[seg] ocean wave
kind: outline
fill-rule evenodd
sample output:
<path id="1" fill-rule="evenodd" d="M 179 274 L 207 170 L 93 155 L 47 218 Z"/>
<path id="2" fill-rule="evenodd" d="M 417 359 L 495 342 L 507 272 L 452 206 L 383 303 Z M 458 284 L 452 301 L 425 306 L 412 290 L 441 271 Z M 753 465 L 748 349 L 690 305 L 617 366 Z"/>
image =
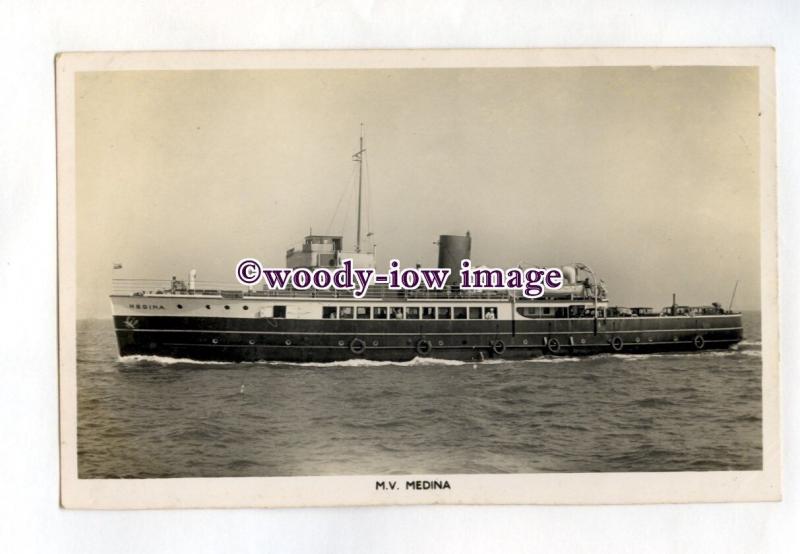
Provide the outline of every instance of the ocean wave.
<path id="1" fill-rule="evenodd" d="M 657 358 L 678 358 L 685 357 L 687 353 L 657 353 L 635 354 L 616 354 L 602 353 L 584 357 L 580 360 L 593 361 L 608 359 L 618 360 L 628 362 L 646 360 Z"/>
<path id="2" fill-rule="evenodd" d="M 650 397 L 638 400 L 632 402 L 632 404 L 639 407 L 650 408 L 673 406 L 675 405 L 675 403 L 666 398 Z"/>
<path id="3" fill-rule="evenodd" d="M 743 340 L 738 344 L 741 346 L 761 346 L 761 343 L 762 344 L 760 340 Z"/>
<path id="4" fill-rule="evenodd" d="M 746 350 L 742 351 L 739 351 L 738 354 L 746 356 L 755 357 L 762 357 L 762 354 L 760 350 Z"/>
<path id="5" fill-rule="evenodd" d="M 702 355 L 709 357 L 733 357 L 740 356 L 757 357 L 761 357 L 761 350 L 728 350 L 726 351 L 713 351 L 703 352 Z"/>
<path id="6" fill-rule="evenodd" d="M 464 361 L 433 358 L 424 358 L 416 357 L 411 360 L 402 362 L 361 359 L 351 359 L 342 361 L 326 362 L 296 362 L 274 361 L 245 361 L 241 362 L 209 361 L 196 360 L 188 358 L 175 358 L 159 356 L 142 355 L 118 356 L 117 362 L 128 365 L 146 365 L 153 364 L 163 366 L 167 366 L 179 364 L 190 365 L 209 365 L 218 366 L 222 365 L 238 367 L 254 365 L 305 367 L 370 367 L 393 366 L 412 367 L 416 366 L 439 365 L 460 366 L 472 363 Z"/>
<path id="7" fill-rule="evenodd" d="M 685 352 L 661 353 L 631 354 L 601 354 L 589 357 L 588 359 L 596 359 L 605 357 L 617 359 L 625 361 L 637 361 L 657 358 L 666 359 L 685 359 L 688 357 L 728 357 L 741 354 L 748 355 L 753 351 L 742 351 L 730 349 L 728 350 L 710 350 L 699 352 L 693 352 L 689 351 Z M 761 355 L 759 351 L 755 351 L 757 355 Z"/>
<path id="8" fill-rule="evenodd" d="M 161 356 L 143 355 L 131 355 L 127 356 L 118 356 L 117 362 L 127 365 L 136 365 L 153 364 L 162 366 L 166 366 L 178 364 L 217 365 L 230 365 L 230 362 L 216 361 L 203 361 L 186 358 L 174 358 Z"/>
<path id="9" fill-rule="evenodd" d="M 117 358 L 118 363 L 135 366 L 155 366 L 190 365 L 243 367 L 255 365 L 289 367 L 349 368 L 372 367 L 412 367 L 435 366 L 497 365 L 516 362 L 553 364 L 575 362 L 589 362 L 607 358 L 625 361 L 638 361 L 656 358 L 683 358 L 690 356 L 726 357 L 736 355 L 742 355 L 761 358 L 761 350 L 740 350 L 732 348 L 728 350 L 696 352 L 629 354 L 606 353 L 580 357 L 570 356 L 542 356 L 519 360 L 513 360 L 502 358 L 492 358 L 481 361 L 477 360 L 469 361 L 422 357 L 416 357 L 407 361 L 382 361 L 359 358 L 330 362 L 245 361 L 241 362 L 211 361 L 196 360 L 188 358 L 174 358 L 161 356 L 141 355 L 122 356 Z"/>
<path id="10" fill-rule="evenodd" d="M 593 358 L 607 357 L 610 358 L 619 359 L 625 361 L 634 361 L 651 359 L 655 357 L 669 357 L 676 356 L 673 354 L 600 354 L 602 355 L 593 356 Z"/>
<path id="11" fill-rule="evenodd" d="M 521 361 L 528 363 L 557 363 L 574 362 L 578 362 L 586 360 L 591 357 L 585 357 L 581 358 L 577 357 L 554 357 L 544 356 L 542 357 L 532 358 Z"/>
<path id="12" fill-rule="evenodd" d="M 656 358 L 684 358 L 688 355 L 689 356 L 698 355 L 694 352 L 663 352 L 661 353 L 630 353 L 626 354 L 620 353 L 600 353 L 582 357 L 579 359 L 590 361 L 594 360 L 611 359 L 626 361 L 631 361 L 644 360 Z"/>
<path id="13" fill-rule="evenodd" d="M 501 358 L 468 361 L 425 357 L 416 357 L 407 361 L 383 361 L 358 358 L 329 362 L 294 362 L 261 360 L 257 361 L 228 362 L 224 361 L 205 361 L 186 358 L 174 358 L 161 356 L 141 355 L 131 355 L 117 358 L 118 363 L 135 366 L 145 366 L 156 365 L 160 366 L 185 365 L 246 367 L 251 366 L 270 366 L 312 368 L 350 368 L 373 367 L 413 367 L 436 366 L 500 365 L 514 362 L 531 363 L 557 363 L 577 362 L 591 360 L 594 356 L 577 357 L 561 356 L 544 356 L 518 360 L 512 360 Z"/>
<path id="14" fill-rule="evenodd" d="M 275 361 L 263 362 L 251 362 L 260 365 L 273 365 L 299 367 L 380 367 L 389 366 L 410 367 L 434 365 L 441 366 L 463 366 L 474 362 L 434 358 L 424 358 L 416 357 L 411 360 L 402 362 L 390 361 L 383 361 L 363 359 L 351 359 L 342 361 L 328 362 L 279 362 Z"/>
<path id="15" fill-rule="evenodd" d="M 589 357 L 548 356 L 538 356 L 536 357 L 521 359 L 497 358 L 491 358 L 483 360 L 484 361 L 477 360 L 465 362 L 459 362 L 453 365 L 462 364 L 479 364 L 484 366 L 489 365 L 499 365 L 517 363 L 555 363 L 578 362 L 591 358 Z M 421 360 L 428 360 L 428 358 L 424 358 Z"/>

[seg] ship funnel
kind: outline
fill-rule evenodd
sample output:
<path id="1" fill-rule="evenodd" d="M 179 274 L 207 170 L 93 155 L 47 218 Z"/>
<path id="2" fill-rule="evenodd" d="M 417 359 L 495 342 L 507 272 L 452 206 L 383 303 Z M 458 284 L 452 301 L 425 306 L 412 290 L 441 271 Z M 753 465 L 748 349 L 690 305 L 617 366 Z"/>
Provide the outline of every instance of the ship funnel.
<path id="1" fill-rule="evenodd" d="M 468 230 L 465 236 L 454 235 L 441 235 L 439 238 L 438 268 L 449 268 L 451 272 L 447 282 L 448 285 L 456 285 L 459 281 L 459 272 L 461 269 L 461 261 L 464 259 L 469 259 L 471 254 L 471 237 Z"/>

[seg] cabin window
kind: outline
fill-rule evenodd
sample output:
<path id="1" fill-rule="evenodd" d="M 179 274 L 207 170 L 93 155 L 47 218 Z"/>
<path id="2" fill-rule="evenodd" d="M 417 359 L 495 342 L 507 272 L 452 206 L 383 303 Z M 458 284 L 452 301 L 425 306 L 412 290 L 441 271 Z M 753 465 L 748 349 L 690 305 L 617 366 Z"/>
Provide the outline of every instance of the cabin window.
<path id="1" fill-rule="evenodd" d="M 539 318 L 539 309 L 532 307 L 517 307 L 517 313 L 522 316 L 528 318 Z"/>
<path id="2" fill-rule="evenodd" d="M 569 317 L 574 318 L 583 316 L 585 311 L 585 307 L 581 305 L 570 305 L 569 308 Z"/>
<path id="3" fill-rule="evenodd" d="M 404 319 L 404 311 L 403 307 L 392 307 L 390 313 L 390 319 Z"/>
<path id="4" fill-rule="evenodd" d="M 478 307 L 470 307 L 468 311 L 469 317 L 469 319 L 482 319 L 482 308 Z"/>
<path id="5" fill-rule="evenodd" d="M 489 308 L 485 308 L 485 319 L 497 319 L 497 308 L 495 307 L 487 307 Z"/>
<path id="6" fill-rule="evenodd" d="M 561 307 L 557 308 L 555 308 L 555 317 L 560 318 L 567 318 L 568 316 L 568 312 L 567 308 Z"/>
<path id="7" fill-rule="evenodd" d="M 422 319 L 435 319 L 436 317 L 435 308 L 433 307 L 423 307 L 422 310 Z"/>
<path id="8" fill-rule="evenodd" d="M 408 307 L 406 311 L 406 318 L 409 319 L 419 319 L 420 317 L 420 309 L 417 307 Z"/>
<path id="9" fill-rule="evenodd" d="M 285 318 L 286 316 L 286 306 L 282 306 L 276 305 L 277 306 L 273 306 L 273 318 Z"/>
<path id="10" fill-rule="evenodd" d="M 322 311 L 322 315 L 323 319 L 336 319 L 337 315 L 337 308 L 334 306 L 323 306 Z"/>
<path id="11" fill-rule="evenodd" d="M 450 307 L 439 307 L 437 310 L 438 319 L 450 319 L 451 317 L 451 311 Z"/>
<path id="12" fill-rule="evenodd" d="M 359 319 L 370 319 L 370 314 L 371 310 L 370 307 L 362 307 L 360 306 L 356 308 L 356 318 Z"/>
<path id="13" fill-rule="evenodd" d="M 551 313 L 551 308 L 549 307 L 544 307 L 542 310 L 543 315 L 550 315 Z"/>
<path id="14" fill-rule="evenodd" d="M 339 308 L 339 318 L 342 319 L 353 319 L 353 307 L 349 306 L 343 306 Z"/>
<path id="15" fill-rule="evenodd" d="M 375 307 L 373 311 L 373 318 L 376 319 L 387 319 L 387 308 L 385 307 Z"/>
<path id="16" fill-rule="evenodd" d="M 455 307 L 453 310 L 453 315 L 454 319 L 467 319 L 467 308 L 465 307 Z"/>

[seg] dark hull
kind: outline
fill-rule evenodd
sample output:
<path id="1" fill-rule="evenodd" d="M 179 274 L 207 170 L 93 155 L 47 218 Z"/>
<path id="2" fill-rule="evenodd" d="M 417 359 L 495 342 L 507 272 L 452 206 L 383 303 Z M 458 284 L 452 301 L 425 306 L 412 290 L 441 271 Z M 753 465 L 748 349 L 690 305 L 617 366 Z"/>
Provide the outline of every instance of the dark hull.
<path id="1" fill-rule="evenodd" d="M 361 358 L 382 361 L 407 361 L 419 356 L 470 361 L 494 358 L 523 359 L 544 355 L 573 356 L 603 353 L 644 353 L 717 349 L 728 348 L 742 340 L 741 316 L 737 314 L 700 317 L 656 317 L 589 319 L 553 319 L 502 321 L 478 321 L 394 320 L 390 321 L 255 319 L 155 316 L 138 317 L 133 328 L 123 315 L 114 318 L 120 356 L 139 355 L 160 356 L 208 361 L 247 361 L 330 362 Z"/>

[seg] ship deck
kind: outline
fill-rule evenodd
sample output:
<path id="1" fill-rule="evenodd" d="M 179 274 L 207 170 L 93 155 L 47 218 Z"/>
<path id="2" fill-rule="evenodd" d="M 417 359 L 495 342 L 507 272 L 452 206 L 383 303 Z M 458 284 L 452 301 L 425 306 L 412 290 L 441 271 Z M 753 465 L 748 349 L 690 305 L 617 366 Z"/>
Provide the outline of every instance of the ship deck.
<path id="1" fill-rule="evenodd" d="M 192 290 L 184 282 L 178 281 L 176 286 L 169 280 L 127 279 L 112 279 L 112 296 L 179 296 L 223 298 L 275 298 L 354 299 L 352 292 L 348 290 L 299 290 L 295 289 L 277 290 L 249 287 L 230 283 L 204 282 L 198 281 Z M 390 290 L 387 285 L 372 284 L 362 299 L 377 300 L 417 299 L 428 300 L 484 300 L 526 302 L 558 301 L 569 302 L 594 302 L 594 298 L 585 295 L 563 294 L 547 295 L 538 299 L 525 298 L 519 291 L 501 289 L 464 291 L 454 287 L 442 291 L 428 290 Z M 607 299 L 599 298 L 598 303 L 606 303 Z"/>

